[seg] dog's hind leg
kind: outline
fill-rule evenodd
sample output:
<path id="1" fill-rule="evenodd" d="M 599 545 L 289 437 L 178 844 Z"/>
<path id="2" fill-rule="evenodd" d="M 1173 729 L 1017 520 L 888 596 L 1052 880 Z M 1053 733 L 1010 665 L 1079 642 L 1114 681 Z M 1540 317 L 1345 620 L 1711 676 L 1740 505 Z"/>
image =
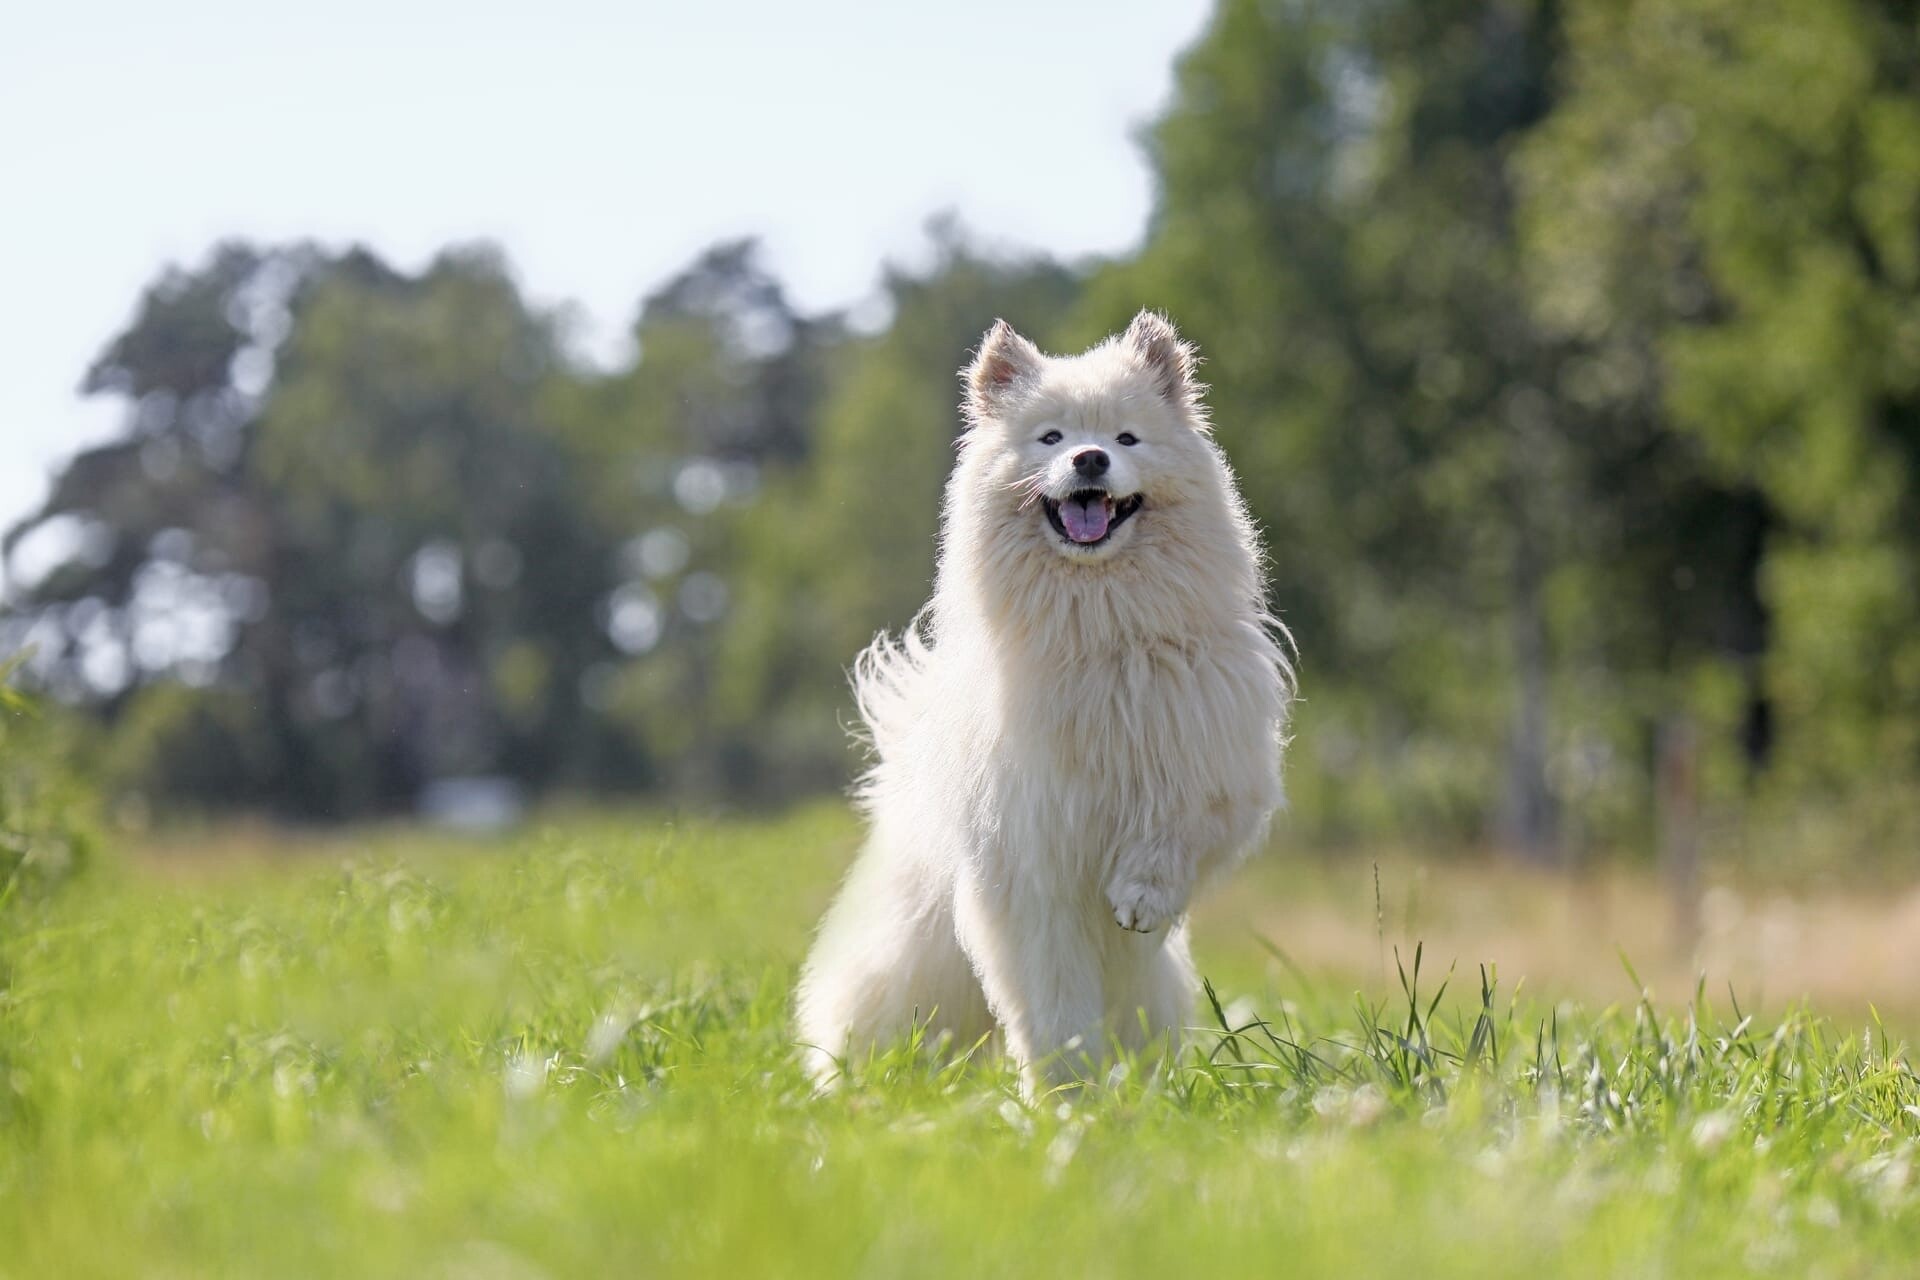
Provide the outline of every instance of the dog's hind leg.
<path id="1" fill-rule="evenodd" d="M 892 864 L 870 851 L 856 867 L 827 915 L 802 975 L 797 1000 L 798 1031 L 808 1072 L 823 1084 L 838 1074 L 842 1059 L 906 1038 L 917 1024 L 925 1026 L 930 1037 L 947 1037 L 952 1048 L 965 1050 L 992 1028 L 979 983 L 955 936 L 952 914 L 944 889 L 921 867 Z"/>

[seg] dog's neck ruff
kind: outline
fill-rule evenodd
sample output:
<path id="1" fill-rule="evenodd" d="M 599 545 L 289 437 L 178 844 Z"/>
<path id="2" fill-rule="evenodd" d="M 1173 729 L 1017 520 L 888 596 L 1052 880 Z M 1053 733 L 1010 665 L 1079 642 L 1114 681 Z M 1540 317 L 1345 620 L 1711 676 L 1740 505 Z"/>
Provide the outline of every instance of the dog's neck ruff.
<path id="1" fill-rule="evenodd" d="M 971 628 L 996 649 L 1012 649 L 1051 664 L 1091 661 L 1148 647 L 1187 648 L 1217 640 L 1238 639 L 1248 625 L 1259 626 L 1263 613 L 1252 586 L 1253 569 L 1221 562 L 1237 558 L 1232 549 L 1217 549 L 1210 564 L 1190 549 L 1128 549 L 1103 564 L 1075 564 L 1042 545 L 958 581 L 944 580 L 936 597 L 942 627 Z"/>

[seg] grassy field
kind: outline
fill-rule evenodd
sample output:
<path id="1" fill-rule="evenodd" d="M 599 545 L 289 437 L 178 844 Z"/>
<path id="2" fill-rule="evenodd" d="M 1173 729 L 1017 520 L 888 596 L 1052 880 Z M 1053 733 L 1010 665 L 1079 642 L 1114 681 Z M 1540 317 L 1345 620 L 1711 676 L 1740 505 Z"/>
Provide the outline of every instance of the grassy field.
<path id="1" fill-rule="evenodd" d="M 1184 1059 L 1163 1073 L 1134 1064 L 1101 1086 L 1027 1105 L 997 1063 L 944 1065 L 906 1049 L 857 1065 L 845 1089 L 814 1098 L 792 1062 L 785 1014 L 796 961 L 857 833 L 836 807 L 771 823 L 674 824 L 582 819 L 479 846 L 399 831 L 318 842 L 277 860 L 187 851 L 109 866 L 48 904 L 13 903 L 0 926 L 0 1275 L 997 1275 L 1396 1274 L 1498 1276 L 1910 1275 L 1920 1254 L 1920 1078 L 1867 1014 L 1832 1023 L 1779 1006 L 1760 1016 L 1685 988 L 1642 1002 L 1611 948 L 1569 932 L 1547 903 L 1567 888 L 1477 890 L 1466 871 L 1387 870 L 1376 908 L 1369 867 L 1266 864 L 1203 912 L 1201 956 L 1220 993 Z M 1391 948 L 1426 920 L 1459 936 L 1484 917 L 1508 969 L 1534 945 L 1546 982 L 1483 984 L 1475 953 Z M 1527 918 L 1548 942 L 1514 943 Z"/>

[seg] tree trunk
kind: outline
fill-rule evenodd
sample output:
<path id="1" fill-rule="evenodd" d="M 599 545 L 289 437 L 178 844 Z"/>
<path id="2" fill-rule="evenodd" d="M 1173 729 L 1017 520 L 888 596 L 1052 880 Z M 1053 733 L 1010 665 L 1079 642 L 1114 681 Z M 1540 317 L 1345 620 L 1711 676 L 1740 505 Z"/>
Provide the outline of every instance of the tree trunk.
<path id="1" fill-rule="evenodd" d="M 1553 799 L 1548 778 L 1549 722 L 1549 682 L 1546 625 L 1541 588 L 1541 570 L 1534 540 L 1523 532 L 1515 546 L 1512 612 L 1514 660 L 1517 694 L 1510 737 L 1503 842 L 1511 854 L 1538 865 L 1556 865 L 1559 860 Z"/>
<path id="2" fill-rule="evenodd" d="M 1700 930 L 1700 838 L 1698 768 L 1698 735 L 1687 715 L 1677 713 L 1660 726 L 1657 743 L 1656 785 L 1658 858 L 1672 913 L 1672 946 L 1677 954 L 1690 955 L 1697 946 Z"/>

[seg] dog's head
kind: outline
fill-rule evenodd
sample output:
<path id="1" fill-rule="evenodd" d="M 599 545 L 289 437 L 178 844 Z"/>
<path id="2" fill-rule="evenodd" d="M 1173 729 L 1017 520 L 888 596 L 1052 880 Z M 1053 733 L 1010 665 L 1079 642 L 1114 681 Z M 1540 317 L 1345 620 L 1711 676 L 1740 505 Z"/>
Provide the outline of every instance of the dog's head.
<path id="1" fill-rule="evenodd" d="M 1118 558 L 1154 536 L 1153 523 L 1174 520 L 1195 500 L 1218 491 L 1219 458 L 1207 437 L 1193 350 L 1163 316 L 1143 310 L 1124 333 L 1074 357 L 1048 357 L 1003 320 L 990 329 L 965 374 L 968 432 L 962 443 L 985 491 L 970 495 L 999 538 L 1038 542 L 1067 560 L 1092 565 Z"/>

